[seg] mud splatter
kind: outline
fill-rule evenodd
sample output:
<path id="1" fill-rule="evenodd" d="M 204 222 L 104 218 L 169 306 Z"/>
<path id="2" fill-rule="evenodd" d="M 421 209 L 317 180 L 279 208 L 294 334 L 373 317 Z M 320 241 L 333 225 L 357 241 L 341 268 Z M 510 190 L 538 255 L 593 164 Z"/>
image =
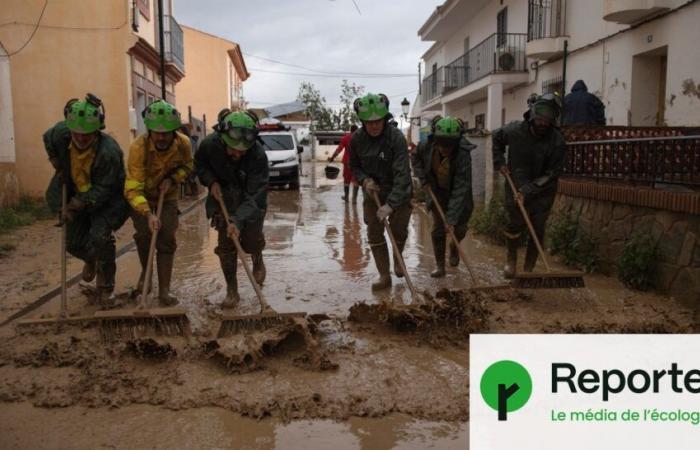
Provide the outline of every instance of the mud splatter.
<path id="1" fill-rule="evenodd" d="M 693 79 L 687 79 L 682 82 L 682 91 L 683 95 L 690 96 L 695 96 L 700 99 L 700 86 L 697 86 Z"/>

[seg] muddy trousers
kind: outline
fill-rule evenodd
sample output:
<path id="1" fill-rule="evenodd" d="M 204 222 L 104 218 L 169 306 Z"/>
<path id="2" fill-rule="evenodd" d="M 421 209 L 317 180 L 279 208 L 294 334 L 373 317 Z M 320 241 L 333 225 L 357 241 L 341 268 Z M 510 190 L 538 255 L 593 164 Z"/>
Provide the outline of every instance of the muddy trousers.
<path id="1" fill-rule="evenodd" d="M 508 214 L 509 222 L 505 228 L 504 233 L 507 239 L 508 251 L 508 261 L 513 263 L 514 269 L 517 259 L 517 244 L 523 236 L 528 236 L 528 241 L 525 259 L 524 268 L 525 272 L 530 272 L 534 269 L 538 256 L 538 251 L 536 245 L 529 235 L 530 234 L 519 207 L 515 203 L 512 194 L 506 192 L 505 205 Z M 532 224 L 536 235 L 540 242 L 544 242 L 546 223 L 550 213 L 555 197 L 555 191 L 525 199 L 525 208 Z"/>
<path id="2" fill-rule="evenodd" d="M 368 242 L 371 248 L 380 276 L 389 276 L 390 269 L 389 264 L 389 251 L 384 233 L 384 224 L 377 219 L 377 207 L 372 196 L 365 194 L 363 203 L 364 221 L 367 227 Z M 390 228 L 396 241 L 399 252 L 402 253 L 408 236 L 408 225 L 411 217 L 412 207 L 410 203 L 407 203 L 394 210 L 389 218 Z M 394 256 L 394 265 L 397 276 L 402 276 L 398 262 Z"/>
<path id="3" fill-rule="evenodd" d="M 431 236 L 437 268 L 444 268 L 445 264 L 445 256 L 447 241 L 450 241 L 451 258 L 457 254 L 457 250 L 453 243 L 451 238 L 447 234 L 444 224 L 441 217 L 436 208 L 432 207 L 432 213 L 433 223 L 431 231 Z M 466 235 L 468 222 L 466 220 L 459 223 L 454 226 L 454 234 L 460 243 Z M 441 207 L 446 211 L 446 203 L 441 202 Z"/>
<path id="4" fill-rule="evenodd" d="M 212 221 L 218 233 L 218 241 L 217 246 L 214 251 L 219 256 L 222 271 L 227 285 L 228 292 L 237 292 L 237 280 L 236 276 L 237 264 L 237 252 L 234 242 L 226 235 L 226 222 L 220 219 Z M 263 220 L 259 220 L 252 222 L 247 222 L 240 232 L 239 241 L 244 252 L 252 255 L 254 261 L 261 255 L 266 243 L 263 231 Z"/>
<path id="5" fill-rule="evenodd" d="M 87 263 L 95 263 L 97 275 L 96 282 L 96 287 L 103 291 L 110 292 L 114 290 L 116 267 L 116 246 L 111 226 L 107 220 L 101 215 L 84 212 L 76 216 L 75 220 L 67 224 L 66 238 L 67 242 L 67 252 L 73 256 Z"/>
<path id="6" fill-rule="evenodd" d="M 156 239 L 156 257 L 158 280 L 160 293 L 158 297 L 167 297 L 169 294 L 175 251 L 177 247 L 176 238 L 176 233 L 178 226 L 178 205 L 176 200 L 168 200 L 164 202 L 160 220 L 161 226 Z M 132 210 L 131 215 L 135 231 L 134 237 L 141 265 L 141 275 L 138 285 L 142 285 L 145 274 L 151 237 L 151 232 L 148 226 L 148 217 Z M 149 201 L 152 211 L 156 211 L 157 203 Z"/>

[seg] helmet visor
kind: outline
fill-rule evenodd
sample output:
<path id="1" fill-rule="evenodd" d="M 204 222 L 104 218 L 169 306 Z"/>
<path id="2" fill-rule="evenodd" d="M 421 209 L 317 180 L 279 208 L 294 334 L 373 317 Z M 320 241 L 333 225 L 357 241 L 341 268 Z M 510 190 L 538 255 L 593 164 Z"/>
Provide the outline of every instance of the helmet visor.
<path id="1" fill-rule="evenodd" d="M 540 118 L 545 119 L 551 122 L 554 122 L 557 116 L 557 112 L 554 106 L 550 104 L 542 103 L 536 103 L 533 107 L 533 118 Z"/>
<path id="2" fill-rule="evenodd" d="M 243 140 L 247 142 L 254 142 L 256 137 L 256 130 L 248 128 L 238 127 L 233 127 L 228 130 L 227 133 L 230 137 L 236 140 Z"/>

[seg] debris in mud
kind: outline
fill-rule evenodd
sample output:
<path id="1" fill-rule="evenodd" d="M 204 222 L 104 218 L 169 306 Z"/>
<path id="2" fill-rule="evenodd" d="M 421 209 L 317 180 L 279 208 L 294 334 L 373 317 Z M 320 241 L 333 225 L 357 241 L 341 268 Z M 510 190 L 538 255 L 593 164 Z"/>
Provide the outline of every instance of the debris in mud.
<path id="1" fill-rule="evenodd" d="M 542 332 L 547 333 L 584 334 L 665 334 L 686 333 L 690 331 L 678 325 L 675 321 L 670 320 L 663 322 L 648 321 L 625 323 L 612 323 L 606 322 L 585 324 L 579 323 L 565 326 L 559 323 L 554 325 L 547 326 Z"/>
<path id="2" fill-rule="evenodd" d="M 444 339 L 466 339 L 470 333 L 483 332 L 488 329 L 488 319 L 491 313 L 486 306 L 489 301 L 503 301 L 494 299 L 495 296 L 508 294 L 501 294 L 442 289 L 437 292 L 435 297 L 426 294 L 427 301 L 422 304 L 417 304 L 406 305 L 394 303 L 383 303 L 372 305 L 361 302 L 356 304 L 351 307 L 348 321 L 360 323 L 385 323 L 402 332 L 418 332 L 425 333 L 433 345 Z"/>
<path id="3" fill-rule="evenodd" d="M 298 365 L 305 368 L 315 370 L 326 370 L 337 368 L 321 353 L 319 344 L 313 336 L 316 329 L 316 323 L 302 318 L 295 318 L 263 330 L 251 330 L 204 343 L 203 348 L 205 355 L 221 363 L 228 371 L 236 373 L 244 373 L 264 368 L 263 363 L 264 358 L 275 353 L 292 352 L 304 349 L 304 354 L 295 360 Z"/>
<path id="4" fill-rule="evenodd" d="M 162 360 L 171 358 L 177 356 L 177 352 L 173 346 L 168 342 L 163 341 L 161 342 L 151 338 L 145 339 L 137 339 L 127 342 L 126 347 L 127 351 L 142 359 L 149 359 Z"/>

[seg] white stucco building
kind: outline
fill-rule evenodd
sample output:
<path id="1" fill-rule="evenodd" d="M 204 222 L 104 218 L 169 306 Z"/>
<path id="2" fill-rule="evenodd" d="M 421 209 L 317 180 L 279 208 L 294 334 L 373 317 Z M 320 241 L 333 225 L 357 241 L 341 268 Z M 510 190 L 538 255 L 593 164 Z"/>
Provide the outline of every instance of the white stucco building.
<path id="1" fill-rule="evenodd" d="M 413 106 L 413 116 L 421 116 L 423 124 L 437 114 L 457 116 L 466 121 L 469 128 L 493 130 L 507 122 L 521 118 L 530 94 L 556 91 L 567 94 L 576 80 L 583 79 L 591 92 L 605 103 L 607 125 L 656 126 L 697 126 L 700 122 L 700 2 L 684 0 L 447 0 L 435 10 L 418 31 L 421 40 L 435 43 L 422 56 L 422 80 L 419 94 Z M 486 171 L 490 168 L 490 152 L 488 148 L 485 155 Z M 565 43 L 568 49 L 565 72 L 563 59 Z M 417 141 L 417 131 L 414 125 L 412 140 Z"/>

